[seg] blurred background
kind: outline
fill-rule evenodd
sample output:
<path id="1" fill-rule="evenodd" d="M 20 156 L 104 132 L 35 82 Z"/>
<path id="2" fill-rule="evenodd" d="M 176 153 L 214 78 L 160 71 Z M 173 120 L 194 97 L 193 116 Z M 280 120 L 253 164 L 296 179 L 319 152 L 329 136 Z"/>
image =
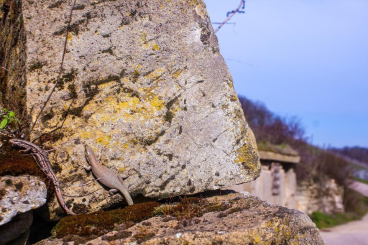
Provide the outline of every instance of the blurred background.
<path id="1" fill-rule="evenodd" d="M 248 191 L 272 203 L 294 208 L 307 213 L 322 231 L 322 235 L 327 244 L 368 244 L 368 193 L 368 21 L 368 1 L 360 0 L 308 0 L 285 0 L 281 1 L 259 0 L 204 0 L 219 41 L 221 52 L 230 70 L 246 119 L 256 136 L 262 164 L 262 175 L 255 181 L 233 189 Z"/>

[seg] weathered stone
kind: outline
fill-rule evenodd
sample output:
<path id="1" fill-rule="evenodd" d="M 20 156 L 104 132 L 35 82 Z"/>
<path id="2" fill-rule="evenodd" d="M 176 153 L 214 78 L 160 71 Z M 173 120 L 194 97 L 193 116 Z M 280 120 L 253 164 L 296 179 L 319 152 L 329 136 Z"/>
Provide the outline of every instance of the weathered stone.
<path id="1" fill-rule="evenodd" d="M 331 214 L 340 213 L 344 212 L 344 206 L 343 201 L 344 191 L 343 187 L 339 186 L 334 179 L 325 178 L 318 183 L 314 183 L 313 181 L 307 181 L 300 183 L 297 187 L 296 197 L 297 203 L 297 209 L 308 214 L 310 214 L 315 211 L 319 211 L 327 214 Z"/>
<path id="2" fill-rule="evenodd" d="M 30 176 L 1 176 L 0 179 L 0 226 L 8 222 L 15 216 L 20 213 L 24 213 L 30 210 L 38 208 L 46 203 L 46 196 L 47 192 L 45 184 L 36 177 Z"/>
<path id="3" fill-rule="evenodd" d="M 201 199 L 201 203 L 208 203 L 215 211 L 203 214 L 203 216 L 188 218 L 196 208 L 195 204 L 187 209 L 180 209 L 182 215 L 180 219 L 170 216 L 158 216 L 139 223 L 127 229 L 124 224 L 115 228 L 115 230 L 96 239 L 84 242 L 88 244 L 184 244 L 269 244 L 306 244 L 315 245 L 324 244 L 317 228 L 307 215 L 301 212 L 279 206 L 274 206 L 253 196 L 246 192 L 205 198 Z M 49 238 L 39 243 L 41 245 L 61 244 L 62 239 Z M 169 210 L 167 206 L 163 205 L 155 210 Z"/>
<path id="4" fill-rule="evenodd" d="M 33 211 L 31 210 L 24 213 L 19 214 L 9 222 L 1 226 L 0 227 L 0 245 L 9 244 L 25 244 L 28 238 L 29 234 L 29 230 L 33 220 Z"/>
<path id="5" fill-rule="evenodd" d="M 122 198 L 119 194 L 110 198 L 107 191 L 102 188 L 92 175 L 87 175 L 80 165 L 85 165 L 84 145 L 89 145 L 97 152 L 102 152 L 102 163 L 120 174 L 128 176 L 125 182 L 133 196 L 141 195 L 154 198 L 163 198 L 184 194 L 191 194 L 225 187 L 250 181 L 258 177 L 260 170 L 259 158 L 253 134 L 246 123 L 235 91 L 232 84 L 232 78 L 220 53 L 218 43 L 202 0 L 151 0 L 137 1 L 133 0 L 103 1 L 78 0 L 74 9 L 69 33 L 63 73 L 55 91 L 31 134 L 32 139 L 44 133 L 54 130 L 51 136 L 43 137 L 43 145 L 57 149 L 49 155 L 52 164 L 59 167 L 58 177 L 65 185 L 61 187 L 65 193 L 74 198 L 66 198 L 74 211 L 92 211 L 121 203 Z M 71 5 L 70 1 L 23 1 L 22 11 L 26 40 L 26 56 L 24 73 L 26 78 L 26 96 L 24 103 L 33 123 L 58 76 Z M 55 197 L 49 205 L 52 219 L 56 218 L 58 205 Z M 9 58 L 8 65 L 16 61 Z M 61 124 L 63 129 L 54 131 Z"/>

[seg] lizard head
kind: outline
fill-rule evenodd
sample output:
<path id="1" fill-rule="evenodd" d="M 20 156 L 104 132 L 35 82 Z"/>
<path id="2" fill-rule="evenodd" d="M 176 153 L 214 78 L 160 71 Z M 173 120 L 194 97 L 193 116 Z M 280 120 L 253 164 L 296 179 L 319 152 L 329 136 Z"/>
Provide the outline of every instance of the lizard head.
<path id="1" fill-rule="evenodd" d="M 14 145 L 17 145 L 22 144 L 22 140 L 16 139 L 10 139 L 9 142 Z"/>
<path id="2" fill-rule="evenodd" d="M 94 156 L 94 152 L 93 152 L 92 148 L 86 145 L 85 148 L 85 154 L 87 159 L 89 159 L 89 157 Z M 88 162 L 89 164 L 89 161 Z"/>

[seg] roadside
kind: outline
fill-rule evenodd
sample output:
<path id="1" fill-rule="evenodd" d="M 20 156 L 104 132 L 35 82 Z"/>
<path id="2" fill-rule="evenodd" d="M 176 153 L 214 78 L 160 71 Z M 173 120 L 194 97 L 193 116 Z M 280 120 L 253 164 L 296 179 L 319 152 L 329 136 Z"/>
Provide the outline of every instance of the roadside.
<path id="1" fill-rule="evenodd" d="M 326 243 L 328 245 L 368 245 L 368 215 L 365 215 L 361 220 L 349 222 L 349 223 L 331 228 L 322 230 L 320 233 L 323 239 Z"/>
<path id="2" fill-rule="evenodd" d="M 354 221 L 341 225 L 326 229 L 322 229 L 320 233 L 327 245 L 368 245 L 368 213 L 362 219 Z M 367 197 L 368 197 L 368 185 L 360 182 L 351 180 L 349 184 L 349 188 L 358 192 Z"/>

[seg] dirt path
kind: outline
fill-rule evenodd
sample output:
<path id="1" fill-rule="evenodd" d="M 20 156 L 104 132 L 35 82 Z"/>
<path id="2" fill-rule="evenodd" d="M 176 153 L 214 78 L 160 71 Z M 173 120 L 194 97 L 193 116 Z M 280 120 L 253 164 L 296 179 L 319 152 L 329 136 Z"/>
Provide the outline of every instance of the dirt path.
<path id="1" fill-rule="evenodd" d="M 350 222 L 346 224 L 327 229 L 324 231 L 319 232 L 327 245 L 368 245 L 368 214 L 361 219 L 362 220 Z"/>
<path id="2" fill-rule="evenodd" d="M 321 231 L 320 233 L 327 245 L 368 245 L 368 213 L 360 220 L 347 223 L 343 225 L 338 226 Z M 351 181 L 349 187 L 357 191 L 366 196 L 368 196 L 368 185 L 355 181 Z"/>

